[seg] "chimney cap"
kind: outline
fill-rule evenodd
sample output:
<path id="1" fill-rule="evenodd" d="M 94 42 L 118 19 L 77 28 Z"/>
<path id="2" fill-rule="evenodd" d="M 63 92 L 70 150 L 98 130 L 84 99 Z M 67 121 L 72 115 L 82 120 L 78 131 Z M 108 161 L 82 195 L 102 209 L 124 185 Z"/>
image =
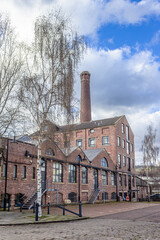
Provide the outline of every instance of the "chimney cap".
<path id="1" fill-rule="evenodd" d="M 80 74 L 81 78 L 83 75 L 90 75 L 88 76 L 92 75 L 87 71 L 84 71 Z"/>

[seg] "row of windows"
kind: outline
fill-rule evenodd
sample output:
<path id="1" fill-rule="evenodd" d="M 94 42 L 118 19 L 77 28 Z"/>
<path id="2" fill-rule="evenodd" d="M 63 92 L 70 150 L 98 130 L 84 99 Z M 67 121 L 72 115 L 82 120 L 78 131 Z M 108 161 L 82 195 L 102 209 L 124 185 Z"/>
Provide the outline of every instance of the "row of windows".
<path id="1" fill-rule="evenodd" d="M 126 130 L 126 138 L 128 142 L 130 138 L 129 133 L 129 128 L 126 124 L 126 129 L 124 123 L 121 124 L 121 128 L 123 135 L 125 132 L 125 128 Z"/>
<path id="2" fill-rule="evenodd" d="M 127 163 L 126 162 L 126 156 L 123 156 L 123 167 L 125 167 L 127 165 L 128 167 L 128 171 L 131 167 L 134 168 L 134 159 L 131 160 L 128 156 L 127 159 Z M 118 165 L 120 169 L 122 166 L 121 156 L 122 155 L 118 154 Z"/>
<path id="3" fill-rule="evenodd" d="M 18 166 L 16 165 L 14 165 L 13 168 L 13 178 L 15 178 L 16 180 L 17 176 Z M 22 178 L 25 179 L 26 177 L 27 170 L 26 166 L 23 166 Z M 36 170 L 34 166 L 32 169 L 32 179 L 35 179 L 35 176 Z M 4 163 L 3 168 L 3 177 L 7 176 L 6 175 L 6 166 Z"/>
<path id="4" fill-rule="evenodd" d="M 58 182 L 63 182 L 63 165 L 59 163 L 54 163 L 53 166 L 53 181 Z M 77 181 L 77 169 L 75 165 L 71 164 L 69 164 L 69 183 L 76 183 Z M 82 170 L 82 182 L 83 184 L 87 184 L 88 182 L 88 171 L 86 167 L 82 167 L 81 172 Z M 108 185 L 108 175 L 107 171 L 102 170 L 102 184 L 104 185 Z M 111 173 L 111 185 L 115 185 L 115 174 L 113 173 Z M 106 162 L 103 160 L 105 160 L 103 157 L 102 162 L 106 167 Z"/>
<path id="5" fill-rule="evenodd" d="M 72 192 L 68 194 L 68 199 L 72 200 L 70 201 L 73 202 L 77 202 L 77 194 L 74 192 Z M 109 196 L 108 192 L 102 192 L 102 200 L 108 200 L 109 199 L 108 196 Z M 116 193 L 114 192 L 111 193 L 111 197 L 112 201 L 114 199 L 116 199 Z"/>
<path id="6" fill-rule="evenodd" d="M 119 174 L 119 186 L 123 186 L 121 185 L 127 186 L 127 177 L 128 176 Z M 135 184 L 135 178 L 136 177 L 132 176 L 132 185 L 134 188 Z"/>
<path id="7" fill-rule="evenodd" d="M 108 145 L 109 145 L 109 136 L 102 136 L 102 144 L 103 146 Z M 88 143 L 89 147 L 95 147 L 96 141 L 94 136 L 93 138 L 89 138 L 88 141 Z M 82 139 L 77 139 L 76 142 L 76 146 L 82 147 Z"/>
<path id="8" fill-rule="evenodd" d="M 122 142 L 121 143 L 121 139 L 118 135 L 117 140 L 117 146 L 119 146 L 119 148 L 122 144 L 122 148 L 125 149 L 126 147 L 127 151 L 127 154 L 130 154 L 130 152 L 133 152 L 133 144 L 128 142 L 123 139 L 122 138 Z"/>

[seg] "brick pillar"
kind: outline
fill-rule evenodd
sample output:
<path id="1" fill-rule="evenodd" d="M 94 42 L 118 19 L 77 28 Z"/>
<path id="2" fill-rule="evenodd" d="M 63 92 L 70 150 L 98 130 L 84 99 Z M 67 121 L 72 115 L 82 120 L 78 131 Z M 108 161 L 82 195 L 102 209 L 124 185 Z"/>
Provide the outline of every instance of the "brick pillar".
<path id="1" fill-rule="evenodd" d="M 80 122 L 84 122 L 91 121 L 91 108 L 90 91 L 90 73 L 87 71 L 83 71 L 80 76 L 81 78 L 81 105 L 80 118 Z"/>

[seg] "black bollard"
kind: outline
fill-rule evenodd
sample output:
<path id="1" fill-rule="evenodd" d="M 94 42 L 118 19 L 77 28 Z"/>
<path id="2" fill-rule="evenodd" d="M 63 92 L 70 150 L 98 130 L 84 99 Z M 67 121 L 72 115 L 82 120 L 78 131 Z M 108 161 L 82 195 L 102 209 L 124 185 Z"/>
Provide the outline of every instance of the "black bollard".
<path id="1" fill-rule="evenodd" d="M 47 212 L 49 216 L 50 212 L 50 203 L 48 201 L 48 212 Z"/>
<path id="2" fill-rule="evenodd" d="M 10 203 L 8 203 L 8 211 L 10 211 Z"/>
<path id="3" fill-rule="evenodd" d="M 80 200 L 79 205 L 79 217 L 82 217 L 82 205 Z"/>
<path id="4" fill-rule="evenodd" d="M 63 215 L 65 215 L 65 204 L 63 204 Z"/>
<path id="5" fill-rule="evenodd" d="M 38 221 L 38 211 L 39 205 L 40 204 L 36 203 L 36 208 L 35 221 Z"/>

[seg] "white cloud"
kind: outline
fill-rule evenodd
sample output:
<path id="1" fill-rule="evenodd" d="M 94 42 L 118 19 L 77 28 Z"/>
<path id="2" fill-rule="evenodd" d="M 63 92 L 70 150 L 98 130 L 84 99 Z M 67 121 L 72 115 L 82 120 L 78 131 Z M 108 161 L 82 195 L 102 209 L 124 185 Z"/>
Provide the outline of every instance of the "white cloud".
<path id="1" fill-rule="evenodd" d="M 25 39 L 30 40 L 31 36 L 33 32 L 33 22 L 37 16 L 53 9 L 60 7 L 65 12 L 66 16 L 70 16 L 73 24 L 77 29 L 80 34 L 96 36 L 96 31 L 104 24 L 114 22 L 120 24 L 135 24 L 140 23 L 147 20 L 151 16 L 160 16 L 160 2 L 157 0 L 143 0 L 139 2 L 122 0 L 112 0 L 108 1 L 104 0 L 54 0 L 30 0 L 26 1 L 14 0 L 0 0 L 1 12 L 8 12 L 14 25 L 15 25 L 20 33 L 21 37 Z"/>

